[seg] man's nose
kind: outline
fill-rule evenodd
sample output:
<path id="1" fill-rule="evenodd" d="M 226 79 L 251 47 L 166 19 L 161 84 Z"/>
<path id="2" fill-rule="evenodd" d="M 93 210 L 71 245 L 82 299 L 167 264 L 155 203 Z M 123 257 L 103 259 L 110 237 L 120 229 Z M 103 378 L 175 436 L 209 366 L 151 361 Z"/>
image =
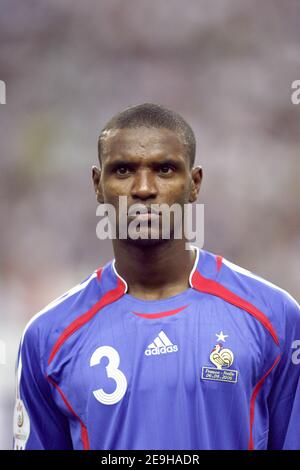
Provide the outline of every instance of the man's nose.
<path id="1" fill-rule="evenodd" d="M 133 184 L 131 191 L 131 196 L 134 198 L 144 200 L 156 197 L 157 193 L 157 189 L 154 176 L 151 172 L 146 170 L 144 171 L 140 171 L 136 172 Z"/>

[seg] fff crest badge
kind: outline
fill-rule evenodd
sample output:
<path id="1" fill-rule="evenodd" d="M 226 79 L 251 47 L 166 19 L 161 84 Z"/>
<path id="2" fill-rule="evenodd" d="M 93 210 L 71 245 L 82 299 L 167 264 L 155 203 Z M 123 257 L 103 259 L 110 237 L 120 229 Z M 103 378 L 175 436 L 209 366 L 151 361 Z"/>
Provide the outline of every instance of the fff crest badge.
<path id="1" fill-rule="evenodd" d="M 234 359 L 234 355 L 232 351 L 228 348 L 224 348 L 221 343 L 217 343 L 214 347 L 210 354 L 210 360 L 214 365 L 216 367 L 212 367 L 206 366 L 202 367 L 202 379 L 205 380 L 217 381 L 231 383 L 237 383 L 238 377 L 238 370 L 229 369 L 233 363 Z"/>

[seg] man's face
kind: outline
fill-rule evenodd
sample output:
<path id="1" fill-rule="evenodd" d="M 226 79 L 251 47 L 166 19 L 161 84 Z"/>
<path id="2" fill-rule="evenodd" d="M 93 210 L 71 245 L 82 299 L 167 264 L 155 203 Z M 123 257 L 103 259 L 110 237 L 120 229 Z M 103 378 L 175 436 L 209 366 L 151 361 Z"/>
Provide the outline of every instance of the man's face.
<path id="1" fill-rule="evenodd" d="M 138 127 L 113 130 L 109 131 L 102 143 L 102 170 L 93 167 L 93 179 L 98 201 L 113 205 L 117 215 L 117 232 L 118 230 L 119 208 L 119 196 L 126 196 L 128 209 L 135 204 L 142 204 L 150 209 L 152 204 L 165 204 L 170 206 L 177 202 L 183 209 L 184 204 L 195 201 L 199 190 L 201 181 L 201 169 L 190 170 L 190 165 L 185 148 L 178 135 L 169 129 L 159 128 Z M 141 229 L 149 233 L 150 225 L 157 216 L 145 214 L 137 218 L 141 223 Z M 174 217 L 171 217 L 171 236 L 174 231 Z M 127 225 L 135 218 L 127 215 Z M 161 223 L 159 223 L 159 234 L 161 239 Z"/>

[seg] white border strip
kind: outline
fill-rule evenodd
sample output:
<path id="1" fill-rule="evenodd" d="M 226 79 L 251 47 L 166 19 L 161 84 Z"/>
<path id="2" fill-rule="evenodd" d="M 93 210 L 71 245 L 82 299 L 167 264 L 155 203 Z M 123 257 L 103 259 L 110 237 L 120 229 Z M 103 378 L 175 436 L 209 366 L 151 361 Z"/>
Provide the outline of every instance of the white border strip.
<path id="1" fill-rule="evenodd" d="M 193 287 L 192 280 L 193 275 L 197 268 L 200 254 L 200 249 L 196 246 L 192 245 L 191 248 L 194 248 L 192 249 L 196 250 L 196 257 L 194 263 L 194 265 L 191 272 L 189 277 L 189 281 L 190 287 Z"/>
<path id="2" fill-rule="evenodd" d="M 125 293 L 128 291 L 128 287 L 127 283 L 124 279 L 124 278 L 120 276 L 116 269 L 115 264 L 115 259 L 113 259 L 112 265 L 114 272 L 119 279 L 125 284 L 125 290 L 124 294 Z"/>

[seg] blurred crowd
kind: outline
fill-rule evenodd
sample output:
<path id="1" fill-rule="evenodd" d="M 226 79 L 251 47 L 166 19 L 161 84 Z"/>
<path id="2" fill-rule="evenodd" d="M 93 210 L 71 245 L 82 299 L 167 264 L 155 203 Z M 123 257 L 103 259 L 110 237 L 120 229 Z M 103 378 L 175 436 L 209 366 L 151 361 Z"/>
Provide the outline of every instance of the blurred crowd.
<path id="1" fill-rule="evenodd" d="M 213 0 L 172 0 L 167 2 L 139 0 L 71 0 L 0 0 L 0 79 L 6 82 L 6 104 L 0 104 L 0 200 L 1 222 L 0 255 L 0 339 L 6 343 L 6 363 L 0 365 L 0 448 L 9 448 L 11 444 L 11 424 L 14 394 L 14 365 L 21 333 L 29 318 L 53 299 L 83 279 L 97 267 L 113 257 L 110 244 L 96 239 L 96 204 L 91 181 L 91 166 L 97 162 L 97 139 L 100 130 L 111 116 L 128 106 L 145 102 L 159 103 L 181 113 L 194 129 L 197 139 L 197 163 L 203 166 L 204 178 L 200 201 L 205 204 L 205 249 L 215 252 L 285 288 L 299 300 L 300 296 L 300 275 L 298 255 L 300 248 L 300 107 L 291 103 L 291 83 L 300 77 L 300 2 L 293 0 Z"/>

